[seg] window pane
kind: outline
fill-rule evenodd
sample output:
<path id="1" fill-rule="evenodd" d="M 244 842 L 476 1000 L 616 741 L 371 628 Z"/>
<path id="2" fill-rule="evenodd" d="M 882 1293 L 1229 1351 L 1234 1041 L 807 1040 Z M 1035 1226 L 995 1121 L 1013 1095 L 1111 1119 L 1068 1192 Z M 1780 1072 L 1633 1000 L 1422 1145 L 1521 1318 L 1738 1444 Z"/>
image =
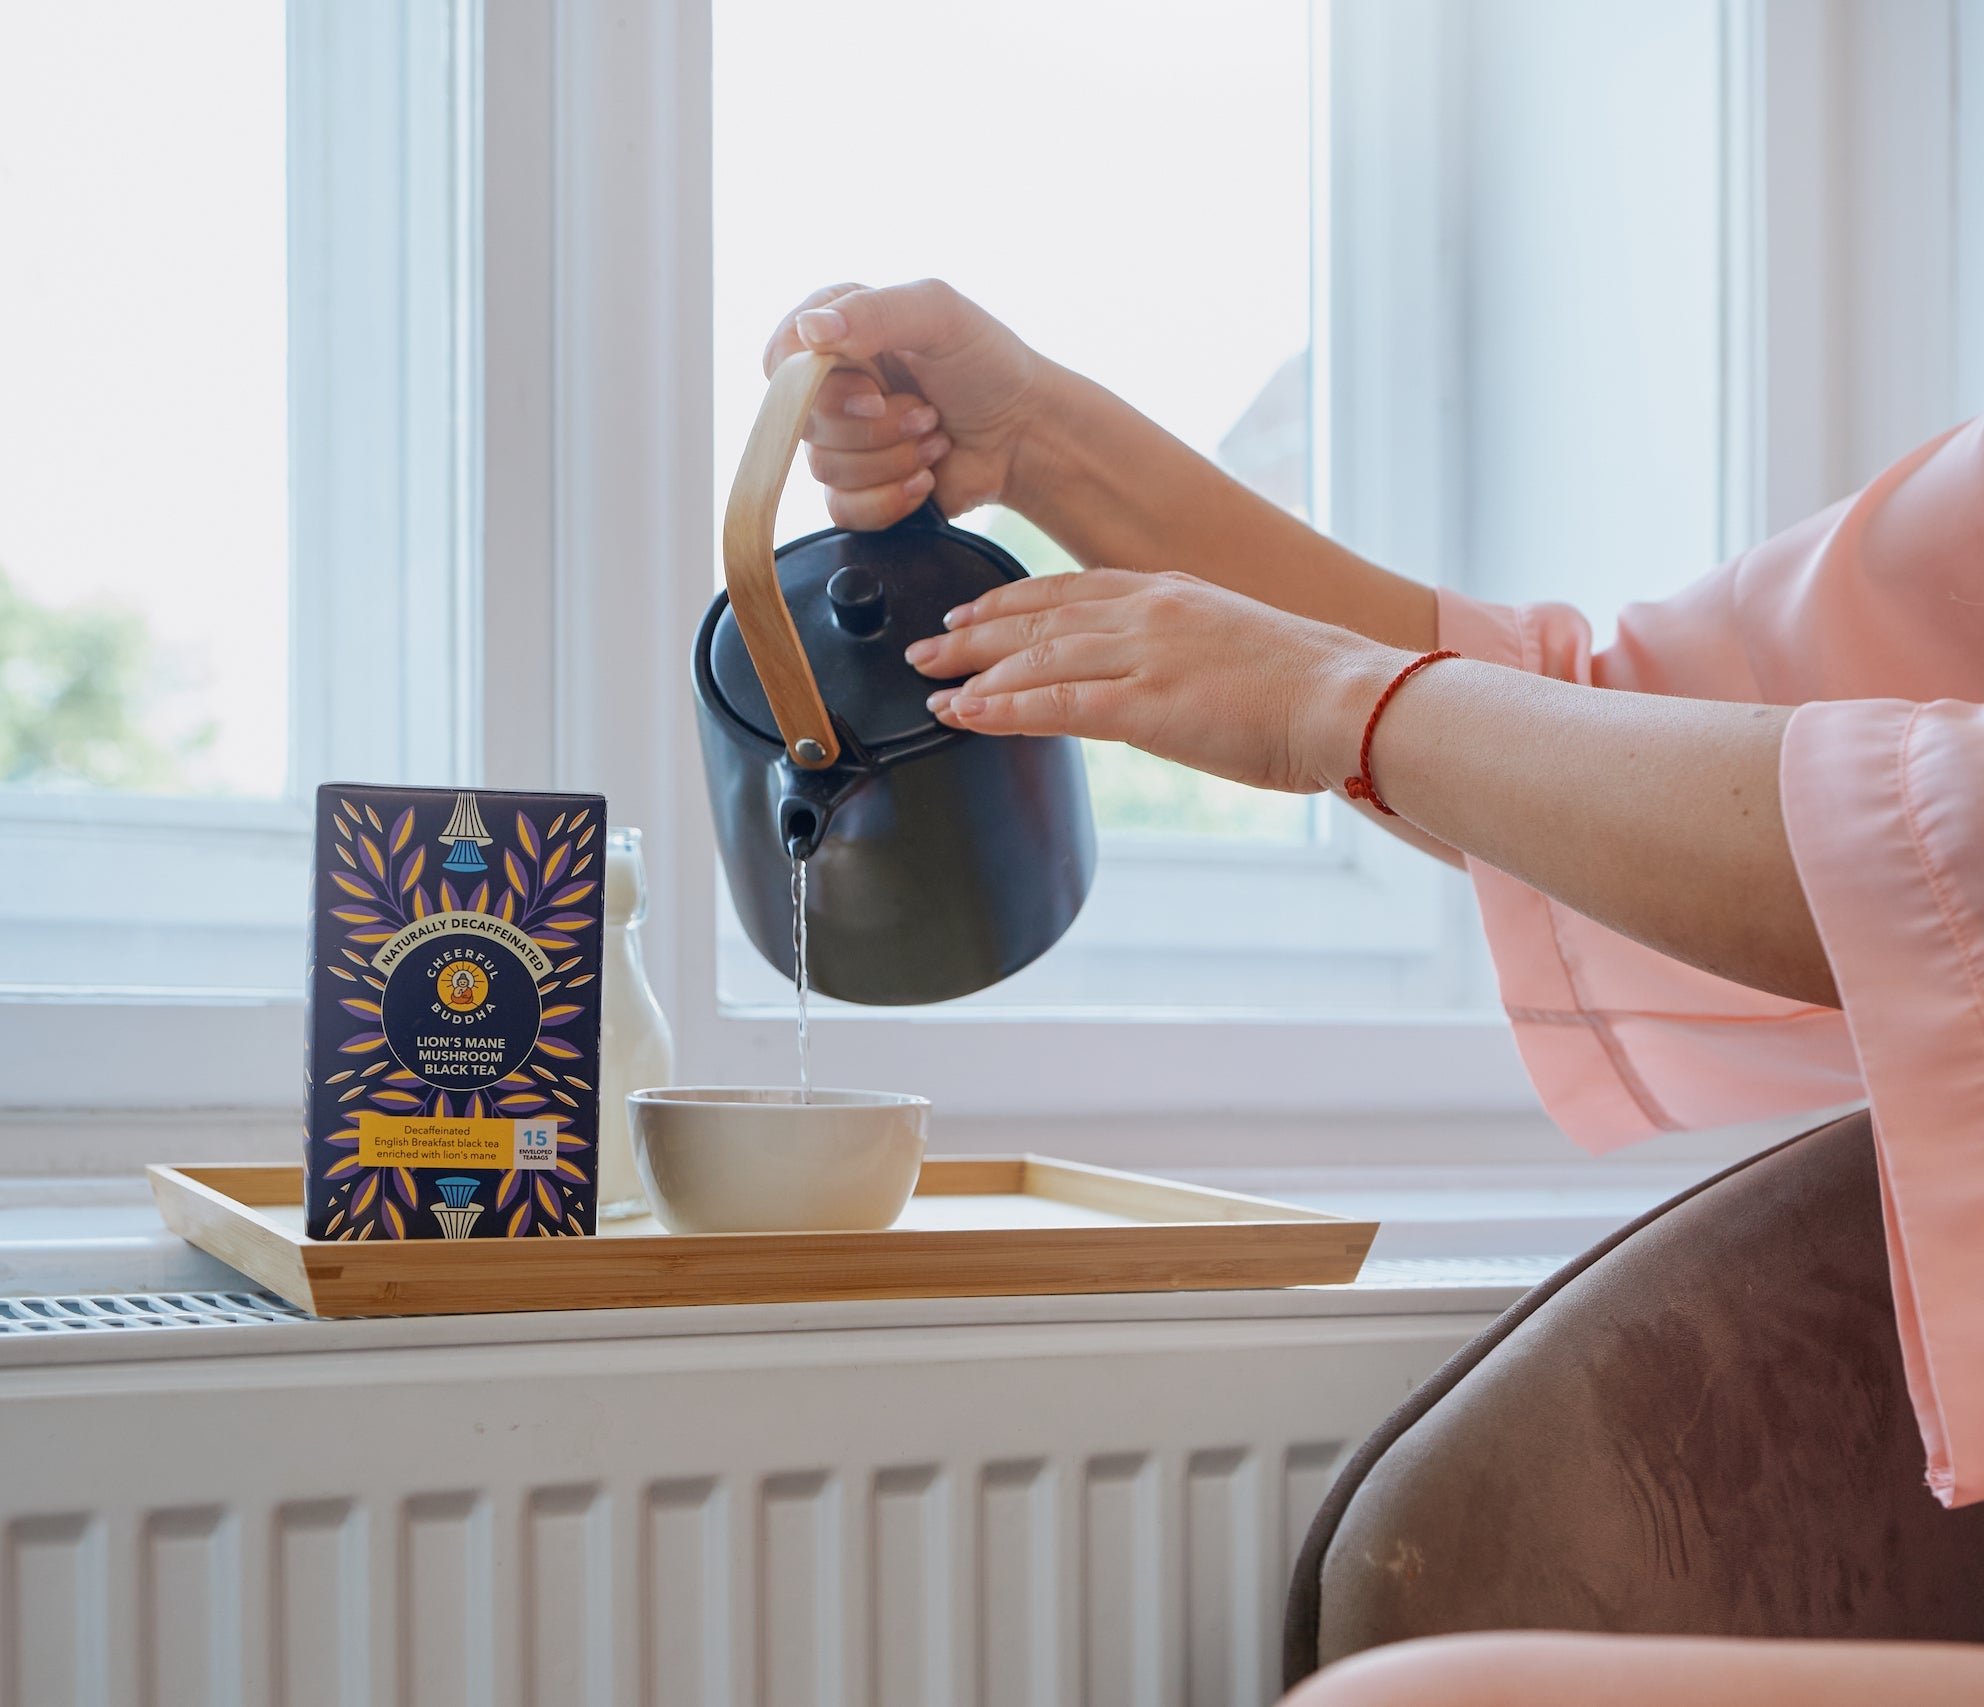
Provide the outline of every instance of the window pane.
<path id="1" fill-rule="evenodd" d="M 205 0 L 199 5 L 148 6 L 88 0 L 46 6 L 15 0 L 0 7 L 0 229 L 10 261 L 0 269 L 0 747 L 0 787 L 270 797 L 284 791 L 288 753 L 285 356 L 284 7 L 269 0 Z"/>
<path id="2" fill-rule="evenodd" d="M 727 482 L 758 400 L 760 350 L 776 319 L 812 289 L 843 278 L 883 284 L 930 275 L 945 277 L 1047 354 L 1095 378 L 1278 502 L 1306 515 L 1314 461 L 1310 425 L 1310 68 L 1308 0 L 1258 0 L 1219 9 L 1188 0 L 1015 0 L 994 10 L 879 0 L 823 30 L 819 10 L 799 0 L 727 0 L 716 8 L 717 469 Z M 1089 751 L 1099 828 L 1108 832 L 1306 842 L 1314 817 L 1308 802 L 1209 779 L 1113 745 Z M 1023 519 L 995 509 L 969 518 L 1039 574 L 1073 566 Z M 825 506 L 801 467 L 781 511 L 781 539 L 826 525 Z"/>
<path id="3" fill-rule="evenodd" d="M 474 765 L 465 695 L 474 566 L 464 526 L 471 375 L 456 336 L 474 175 L 457 156 L 473 69 L 465 13 L 443 0 L 403 6 L 232 0 L 44 5 L 0 1 L 0 404 L 0 990 L 293 991 L 303 949 L 298 901 L 309 865 L 308 790 L 329 775 L 432 781 Z"/>

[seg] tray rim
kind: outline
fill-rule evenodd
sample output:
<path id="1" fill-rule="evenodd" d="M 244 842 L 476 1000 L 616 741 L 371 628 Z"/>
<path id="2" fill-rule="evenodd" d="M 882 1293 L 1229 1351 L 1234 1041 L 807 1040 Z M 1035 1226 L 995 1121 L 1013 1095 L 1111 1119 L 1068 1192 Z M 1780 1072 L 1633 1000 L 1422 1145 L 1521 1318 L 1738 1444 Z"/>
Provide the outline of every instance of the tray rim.
<path id="1" fill-rule="evenodd" d="M 169 1228 L 301 1308 L 330 1317 L 849 1299 L 1231 1289 L 1346 1283 L 1355 1279 L 1378 1225 L 1275 1200 L 1029 1153 L 926 1157 L 917 1195 L 1032 1195 L 1125 1216 L 1133 1222 L 1090 1227 L 899 1229 L 802 1233 L 630 1234 L 515 1240 L 313 1241 L 280 1224 L 261 1210 L 303 1201 L 301 1164 L 155 1163 L 146 1168 L 161 1215 Z M 578 1294 L 515 1296 L 514 1289 L 548 1280 Z M 481 1286 L 464 1302 L 455 1285 Z"/>

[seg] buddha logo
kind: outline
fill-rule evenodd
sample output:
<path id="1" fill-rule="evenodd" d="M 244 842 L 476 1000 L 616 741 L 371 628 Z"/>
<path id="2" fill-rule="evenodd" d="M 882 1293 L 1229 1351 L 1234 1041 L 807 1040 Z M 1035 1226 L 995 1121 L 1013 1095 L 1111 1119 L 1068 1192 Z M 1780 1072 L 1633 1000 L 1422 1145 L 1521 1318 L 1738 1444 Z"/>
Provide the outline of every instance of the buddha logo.
<path id="1" fill-rule="evenodd" d="M 469 1238 L 473 1226 L 482 1212 L 482 1206 L 473 1201 L 479 1183 L 476 1179 L 461 1177 L 443 1177 L 436 1182 L 444 1201 L 431 1207 L 446 1239 Z"/>
<path id="2" fill-rule="evenodd" d="M 467 1014 L 481 1007 L 489 994 L 489 976 L 483 967 L 471 958 L 456 958 L 440 966 L 435 978 L 436 992 L 441 1005 L 456 1014 Z"/>

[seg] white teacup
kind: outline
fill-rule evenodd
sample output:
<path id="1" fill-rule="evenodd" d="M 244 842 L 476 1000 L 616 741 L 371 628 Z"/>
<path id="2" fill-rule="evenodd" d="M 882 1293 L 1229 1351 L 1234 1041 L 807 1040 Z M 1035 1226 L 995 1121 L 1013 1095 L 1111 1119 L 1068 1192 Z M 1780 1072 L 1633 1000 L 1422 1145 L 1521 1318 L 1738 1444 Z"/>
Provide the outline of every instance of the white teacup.
<path id="1" fill-rule="evenodd" d="M 673 1087 L 637 1090 L 628 1095 L 627 1108 L 637 1167 L 655 1217 L 670 1231 L 683 1234 L 884 1229 L 894 1223 L 914 1190 L 925 1148 L 929 1105 L 925 1098 L 895 1093 L 816 1089 L 804 1104 L 796 1088 Z"/>

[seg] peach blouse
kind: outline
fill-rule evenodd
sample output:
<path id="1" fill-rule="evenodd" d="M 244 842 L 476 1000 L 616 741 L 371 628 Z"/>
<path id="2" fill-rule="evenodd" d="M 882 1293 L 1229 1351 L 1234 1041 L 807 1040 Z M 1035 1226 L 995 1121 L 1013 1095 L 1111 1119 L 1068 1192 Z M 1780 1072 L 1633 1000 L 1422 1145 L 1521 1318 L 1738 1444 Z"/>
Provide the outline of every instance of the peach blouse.
<path id="1" fill-rule="evenodd" d="M 1581 1145 L 1601 1151 L 1661 1130 L 1704 1127 L 1867 1099 L 1875 1122 L 1894 1292 L 1909 1385 L 1927 1449 L 1929 1485 L 1946 1506 L 1984 1500 L 1984 418 L 1910 453 L 1857 495 L 1740 556 L 1672 599 L 1625 610 L 1613 646 L 1594 655 L 1588 623 L 1566 606 L 1499 607 L 1442 591 L 1438 643 L 1479 659 L 1590 685 L 1717 700 L 1798 706 L 1784 736 L 1779 776 L 1790 845 L 1845 1007 L 1842 1013 L 1763 994 L 1681 964 L 1609 931 L 1490 867 L 1470 861 L 1507 1009 L 1528 1069 L 1550 1114 Z"/>

